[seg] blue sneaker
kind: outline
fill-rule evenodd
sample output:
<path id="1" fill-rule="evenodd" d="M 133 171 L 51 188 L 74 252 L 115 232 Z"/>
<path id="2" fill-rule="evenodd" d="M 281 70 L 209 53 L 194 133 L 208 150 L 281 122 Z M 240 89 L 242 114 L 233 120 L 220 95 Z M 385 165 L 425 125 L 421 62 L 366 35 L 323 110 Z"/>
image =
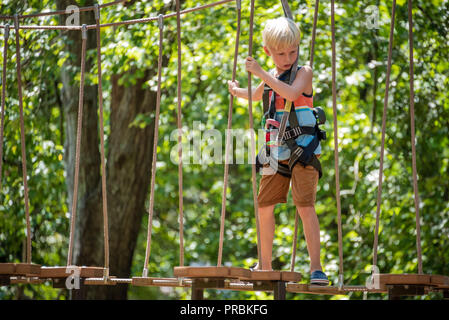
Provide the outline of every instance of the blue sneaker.
<path id="1" fill-rule="evenodd" d="M 310 280 L 310 284 L 315 285 L 325 286 L 329 285 L 329 281 L 325 273 L 319 270 L 316 270 L 312 272 Z"/>

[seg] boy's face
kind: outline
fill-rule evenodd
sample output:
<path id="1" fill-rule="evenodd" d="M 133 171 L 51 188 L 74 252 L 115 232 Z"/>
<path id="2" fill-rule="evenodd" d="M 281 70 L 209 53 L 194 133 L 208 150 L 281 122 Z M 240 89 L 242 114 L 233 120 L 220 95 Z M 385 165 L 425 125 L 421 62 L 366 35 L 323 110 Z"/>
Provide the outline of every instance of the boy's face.
<path id="1" fill-rule="evenodd" d="M 264 50 L 266 54 L 272 58 L 278 72 L 282 72 L 290 69 L 293 64 L 296 60 L 298 53 L 298 46 L 287 47 L 283 49 L 275 49 L 264 46 Z"/>

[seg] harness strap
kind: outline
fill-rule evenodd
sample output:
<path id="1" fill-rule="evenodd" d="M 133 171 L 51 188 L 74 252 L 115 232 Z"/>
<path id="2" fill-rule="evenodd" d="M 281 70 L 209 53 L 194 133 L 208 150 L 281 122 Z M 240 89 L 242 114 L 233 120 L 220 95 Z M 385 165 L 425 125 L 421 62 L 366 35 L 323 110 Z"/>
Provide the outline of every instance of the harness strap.
<path id="1" fill-rule="evenodd" d="M 316 127 L 304 126 L 299 126 L 295 127 L 286 131 L 284 135 L 284 140 L 287 141 L 285 140 L 295 139 L 301 135 L 307 134 L 308 135 L 315 135 L 316 131 L 317 133 Z"/>

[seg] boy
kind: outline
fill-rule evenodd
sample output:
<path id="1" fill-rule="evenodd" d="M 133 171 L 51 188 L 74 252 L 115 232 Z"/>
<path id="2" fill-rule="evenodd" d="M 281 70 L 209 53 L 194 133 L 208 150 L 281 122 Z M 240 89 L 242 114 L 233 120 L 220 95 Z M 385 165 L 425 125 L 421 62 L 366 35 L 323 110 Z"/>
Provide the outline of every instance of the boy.
<path id="1" fill-rule="evenodd" d="M 276 110 L 274 119 L 280 122 L 284 107 L 284 98 L 293 102 L 291 113 L 295 113 L 299 126 L 314 127 L 316 123 L 316 119 L 313 113 L 312 69 L 308 66 L 303 66 L 297 71 L 295 81 L 290 85 L 278 79 L 281 74 L 290 71 L 297 58 L 300 39 L 300 31 L 292 20 L 284 17 L 268 21 L 263 31 L 263 48 L 265 53 L 273 59 L 275 70 L 268 72 L 261 68 L 254 58 L 246 57 L 246 70 L 263 81 L 252 92 L 252 101 L 262 100 L 265 84 L 272 89 L 271 95 L 276 94 L 274 99 Z M 322 270 L 320 259 L 320 232 L 318 220 L 314 206 L 319 173 L 315 166 L 298 163 L 291 168 L 292 197 L 302 221 L 310 259 L 311 284 L 328 285 L 329 282 L 326 275 Z M 258 211 L 260 226 L 260 240 L 262 264 L 255 268 L 261 270 L 272 270 L 271 262 L 275 223 L 273 211 L 276 203 L 286 203 L 290 184 L 290 178 L 277 172 L 273 174 L 262 175 L 260 182 L 258 197 Z M 287 164 L 290 157 L 290 150 L 284 142 L 281 146 L 273 146 L 269 148 L 272 157 L 282 164 Z M 237 81 L 228 81 L 228 89 L 233 96 L 248 99 L 248 89 L 240 88 Z M 306 147 L 314 137 L 310 135 L 304 134 L 295 139 L 296 143 L 302 147 Z M 320 157 L 321 147 L 319 143 L 313 152 L 315 160 Z"/>

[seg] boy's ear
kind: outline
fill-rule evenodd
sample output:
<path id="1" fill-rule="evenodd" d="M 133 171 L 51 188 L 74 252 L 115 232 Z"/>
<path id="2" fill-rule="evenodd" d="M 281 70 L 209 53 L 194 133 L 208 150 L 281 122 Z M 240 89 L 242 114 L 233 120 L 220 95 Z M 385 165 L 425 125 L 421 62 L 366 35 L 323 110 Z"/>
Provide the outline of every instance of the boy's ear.
<path id="1" fill-rule="evenodd" d="M 271 53 L 268 47 L 264 46 L 263 45 L 264 52 L 269 56 L 271 56 Z"/>

